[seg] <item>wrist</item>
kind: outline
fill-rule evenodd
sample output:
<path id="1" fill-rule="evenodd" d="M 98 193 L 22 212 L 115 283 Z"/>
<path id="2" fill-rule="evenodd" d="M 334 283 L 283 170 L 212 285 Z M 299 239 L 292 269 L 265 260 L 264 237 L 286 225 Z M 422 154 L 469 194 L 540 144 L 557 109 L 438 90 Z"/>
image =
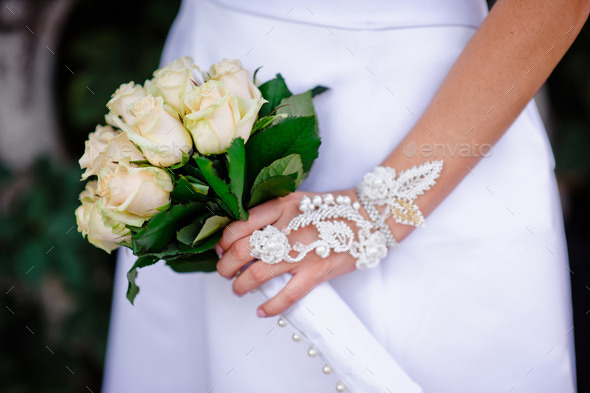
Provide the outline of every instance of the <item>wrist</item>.
<path id="1" fill-rule="evenodd" d="M 397 241 L 400 242 L 408 236 L 412 231 L 415 227 L 408 225 L 404 225 L 397 222 L 394 217 L 389 217 L 385 222 L 389 228 L 392 234 Z M 333 192 L 334 195 L 341 195 L 350 197 L 353 202 L 360 202 L 356 188 L 347 189 Z M 371 218 L 361 203 L 361 207 L 358 212 L 363 216 L 364 219 L 371 221 Z"/>

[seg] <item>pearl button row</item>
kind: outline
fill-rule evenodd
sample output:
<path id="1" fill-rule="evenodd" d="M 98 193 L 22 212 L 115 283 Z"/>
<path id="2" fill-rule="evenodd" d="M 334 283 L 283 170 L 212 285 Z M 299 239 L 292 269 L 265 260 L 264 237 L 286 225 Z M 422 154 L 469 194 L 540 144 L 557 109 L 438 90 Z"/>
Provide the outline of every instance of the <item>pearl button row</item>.
<path id="1" fill-rule="evenodd" d="M 314 358 L 318 356 L 319 352 L 314 346 L 310 346 L 307 352 L 309 357 Z M 335 388 L 337 392 L 346 392 L 346 386 L 342 381 L 338 381 Z M 326 363 L 322 368 L 322 372 L 326 375 L 331 374 L 333 370 L 331 366 Z M 297 333 L 293 333 L 292 338 L 294 342 L 299 342 L 303 339 L 301 335 Z M 283 318 L 279 318 L 277 322 L 279 327 L 285 327 L 287 324 Z"/>

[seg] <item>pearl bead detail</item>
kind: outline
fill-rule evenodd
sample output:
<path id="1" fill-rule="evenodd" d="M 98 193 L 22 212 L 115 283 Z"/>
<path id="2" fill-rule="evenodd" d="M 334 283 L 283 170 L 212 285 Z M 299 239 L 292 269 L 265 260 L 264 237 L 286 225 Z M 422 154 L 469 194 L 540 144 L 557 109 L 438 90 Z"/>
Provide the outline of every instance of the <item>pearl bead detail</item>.
<path id="1" fill-rule="evenodd" d="M 344 392 L 346 390 L 346 386 L 340 380 L 336 385 L 336 391 L 339 392 Z"/>
<path id="2" fill-rule="evenodd" d="M 328 365 L 327 364 L 323 366 L 322 371 L 323 373 L 327 375 L 331 373 L 332 372 L 332 368 Z"/>
<path id="3" fill-rule="evenodd" d="M 316 254 L 321 257 L 324 258 L 327 252 L 328 251 L 326 247 L 322 245 L 321 245 L 317 247 L 316 248 Z"/>
<path id="4" fill-rule="evenodd" d="M 279 318 L 277 322 L 278 326 L 280 327 L 284 327 L 288 324 L 286 322 L 283 318 Z"/>
<path id="5" fill-rule="evenodd" d="M 309 357 L 316 357 L 319 353 L 316 348 L 312 346 L 312 347 L 309 348 L 307 353 Z"/>
<path id="6" fill-rule="evenodd" d="M 293 341 L 298 342 L 302 340 L 302 338 L 299 334 L 295 333 L 292 336 Z"/>
<path id="7" fill-rule="evenodd" d="M 322 203 L 322 197 L 321 197 L 318 195 L 317 195 L 312 198 L 312 202 L 314 206 L 319 207 Z"/>

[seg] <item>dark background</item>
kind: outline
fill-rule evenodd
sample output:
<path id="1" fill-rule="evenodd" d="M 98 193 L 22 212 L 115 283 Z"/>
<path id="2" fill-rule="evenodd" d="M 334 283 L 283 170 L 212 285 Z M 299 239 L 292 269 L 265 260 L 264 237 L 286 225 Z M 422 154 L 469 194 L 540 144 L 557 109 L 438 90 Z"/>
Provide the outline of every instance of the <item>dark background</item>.
<path id="1" fill-rule="evenodd" d="M 45 0 L 16 2 L 0 0 L 0 39 L 7 40 L 22 35 L 25 54 L 23 64 L 38 61 L 37 46 L 44 50 L 41 42 L 44 19 L 53 8 L 64 7 L 61 22 L 57 23 L 54 42 L 47 66 L 51 68 L 50 98 L 57 126 L 56 141 L 65 149 L 47 149 L 25 165 L 19 166 L 0 160 L 0 336 L 0 392 L 99 392 L 106 344 L 115 258 L 87 244 L 77 232 L 73 212 L 78 203 L 77 197 L 82 188 L 77 160 L 83 152 L 84 141 L 97 123 L 103 123 L 104 106 L 110 95 L 121 82 L 132 80 L 143 82 L 157 67 L 165 37 L 178 9 L 179 1 L 161 0 L 132 1 L 98 0 Z M 556 157 L 558 178 L 563 205 L 570 258 L 579 392 L 590 392 L 590 342 L 587 334 L 590 330 L 590 230 L 587 224 L 590 220 L 590 43 L 590 29 L 587 25 L 549 80 L 538 99 Z M 7 67 L 9 53 L 0 51 L 0 80 L 7 86 L 11 70 Z M 8 131 L 5 120 L 0 119 L 0 133 Z M 39 29 L 32 37 L 24 28 Z M 20 115 L 28 115 L 33 108 L 26 108 Z M 23 77 L 23 84 L 31 80 Z"/>

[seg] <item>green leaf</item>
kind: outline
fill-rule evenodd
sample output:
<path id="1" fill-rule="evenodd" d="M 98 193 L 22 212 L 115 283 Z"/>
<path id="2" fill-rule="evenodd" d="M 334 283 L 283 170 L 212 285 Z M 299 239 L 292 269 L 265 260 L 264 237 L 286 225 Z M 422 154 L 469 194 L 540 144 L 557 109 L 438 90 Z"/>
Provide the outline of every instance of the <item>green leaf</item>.
<path id="1" fill-rule="evenodd" d="M 130 303 L 134 305 L 134 300 L 140 290 L 136 283 L 136 279 L 138 274 L 138 269 L 154 264 L 158 262 L 159 258 L 152 256 L 142 256 L 137 259 L 135 263 L 132 267 L 127 273 L 128 285 L 126 296 Z"/>
<path id="2" fill-rule="evenodd" d="M 190 164 L 183 166 L 183 171 L 185 172 L 189 175 L 197 179 L 202 182 L 206 181 L 205 180 L 205 179 L 198 167 L 189 163 Z M 195 153 L 194 155 L 193 153 L 193 157 L 200 157 L 199 153 Z"/>
<path id="3" fill-rule="evenodd" d="M 175 255 L 179 253 L 179 243 L 175 242 L 176 241 L 171 241 L 164 249 L 158 252 L 150 252 L 142 254 L 142 256 L 149 256 L 156 257 L 160 259 L 162 259 Z"/>
<path id="4" fill-rule="evenodd" d="M 311 90 L 304 93 L 290 96 L 281 100 L 280 106 L 277 111 L 277 115 L 298 116 L 314 116 L 315 114 L 314 108 L 312 100 L 312 94 Z"/>
<path id="5" fill-rule="evenodd" d="M 284 196 L 296 190 L 297 186 L 297 174 L 291 174 L 287 175 L 281 175 L 270 178 L 259 183 L 252 191 L 252 196 L 248 205 L 248 207 L 253 207 L 274 198 Z"/>
<path id="6" fill-rule="evenodd" d="M 188 245 L 192 245 L 203 226 L 203 222 L 198 219 L 193 222 L 177 231 L 176 238 L 182 243 Z"/>
<path id="7" fill-rule="evenodd" d="M 194 202 L 186 205 L 174 205 L 167 211 L 159 213 L 150 219 L 145 226 L 138 230 L 136 234 L 132 235 L 132 241 L 134 254 L 140 251 L 156 252 L 160 251 L 174 238 L 177 228 L 182 227 L 185 221 L 203 210 L 206 206 L 200 203 Z"/>
<path id="8" fill-rule="evenodd" d="M 246 162 L 244 140 L 241 138 L 235 138 L 227 150 L 229 183 L 230 191 L 236 198 L 239 211 L 239 219 L 246 221 L 248 218 L 248 214 L 243 205 L 243 196 L 245 176 L 245 166 Z"/>
<path id="9" fill-rule="evenodd" d="M 323 86 L 319 85 L 311 89 L 311 93 L 312 97 L 314 97 L 323 93 L 331 89 L 328 89 L 330 88 Z"/>
<path id="10" fill-rule="evenodd" d="M 168 203 L 162 206 L 156 208 L 155 210 L 160 211 L 165 211 L 169 209 L 171 205 L 171 204 L 170 200 Z"/>
<path id="11" fill-rule="evenodd" d="M 252 134 L 257 131 L 267 127 L 276 121 L 277 122 L 285 118 L 287 116 L 283 115 L 275 115 L 271 116 L 266 116 L 258 119 L 258 120 L 253 127 L 251 133 Z"/>
<path id="12" fill-rule="evenodd" d="M 256 77 L 259 71 L 262 67 L 263 66 L 259 66 L 254 72 L 253 74 L 252 81 L 255 85 L 256 83 Z"/>
<path id="13" fill-rule="evenodd" d="M 194 191 L 198 193 L 203 195 L 207 195 L 209 188 L 204 182 L 197 178 L 192 176 L 185 176 L 186 180 L 188 180 L 193 190 Z"/>
<path id="14" fill-rule="evenodd" d="M 166 259 L 166 264 L 175 271 L 180 273 L 197 272 L 212 272 L 216 270 L 216 265 L 219 259 L 214 250 L 210 250 L 201 254 L 191 255 L 184 255 Z"/>
<path id="15" fill-rule="evenodd" d="M 259 172 L 265 167 L 277 160 L 291 154 L 300 154 L 304 172 L 308 172 L 318 155 L 318 150 L 321 143 L 321 139 L 316 132 L 316 125 L 315 116 L 308 116 L 306 117 L 294 117 L 288 118 L 280 122 L 257 133 L 251 137 L 246 145 L 246 153 L 247 189 L 250 189 Z"/>
<path id="16" fill-rule="evenodd" d="M 209 188 L 208 186 L 199 180 L 191 176 L 178 175 L 175 186 L 171 194 L 172 198 L 177 201 L 182 202 L 199 201 L 203 202 L 207 200 L 206 196 L 208 192 Z"/>
<path id="17" fill-rule="evenodd" d="M 268 102 L 264 104 L 261 108 L 259 112 L 259 117 L 264 117 L 270 115 L 280 103 L 282 99 L 291 96 L 292 94 L 289 90 L 284 80 L 280 74 L 277 74 L 275 79 L 270 80 L 258 87 L 263 96 Z"/>
<path id="18" fill-rule="evenodd" d="M 220 239 L 222 235 L 222 232 L 217 232 L 197 242 L 192 246 L 187 246 L 183 244 L 178 244 L 178 254 L 189 254 L 202 253 L 210 249 L 213 249 Z"/>
<path id="19" fill-rule="evenodd" d="M 214 247 L 222 236 L 222 232 L 218 232 L 211 235 L 192 245 L 187 245 L 179 242 L 171 241 L 164 250 L 158 252 L 148 253 L 141 256 L 151 256 L 160 259 L 172 258 L 182 254 L 195 254 L 204 252 Z"/>
<path id="20" fill-rule="evenodd" d="M 224 228 L 231 221 L 228 217 L 217 216 L 212 216 L 208 218 L 203 225 L 200 231 L 194 240 L 194 243 L 198 242 L 206 238 L 215 233 L 220 229 Z"/>
<path id="21" fill-rule="evenodd" d="M 231 220 L 224 216 L 214 215 L 208 208 L 208 211 L 200 216 L 195 218 L 193 222 L 177 231 L 176 238 L 181 243 L 188 246 L 193 247 L 201 241 L 208 238 L 220 229 L 225 227 Z M 179 249 L 182 249 L 183 245 L 179 245 Z M 199 252 L 196 250 L 192 250 L 189 252 Z"/>
<path id="22" fill-rule="evenodd" d="M 218 177 L 217 172 L 213 167 L 213 162 L 206 158 L 205 157 L 195 156 L 195 160 L 204 177 L 209 185 L 217 195 L 222 203 L 220 205 L 233 219 L 240 219 L 240 210 L 236 196 L 231 193 L 228 185 L 225 181 Z"/>
<path id="23" fill-rule="evenodd" d="M 167 265 L 171 267 L 174 271 L 181 273 L 192 272 L 210 272 L 215 271 L 216 264 L 219 259 L 213 247 L 218 243 L 222 233 L 218 233 L 204 240 L 197 246 L 183 249 L 171 246 L 168 251 L 168 255 L 164 256 Z M 138 273 L 138 269 L 155 264 L 162 258 L 158 255 L 151 254 L 139 257 L 131 269 L 127 273 L 128 286 L 127 287 L 127 299 L 133 304 L 139 291 L 139 287 L 136 282 Z"/>
<path id="24" fill-rule="evenodd" d="M 135 281 L 137 277 L 138 273 L 137 274 L 137 269 L 131 269 L 127 274 L 128 284 L 128 288 L 126 293 L 126 297 L 133 306 L 135 298 L 139 292 L 139 290 L 140 290 Z"/>
<path id="25" fill-rule="evenodd" d="M 256 178 L 253 185 L 253 189 L 262 182 L 272 177 L 282 175 L 297 174 L 296 182 L 296 186 L 298 186 L 303 177 L 303 166 L 299 154 L 291 154 L 287 156 L 274 161 L 268 166 L 262 169 Z"/>

